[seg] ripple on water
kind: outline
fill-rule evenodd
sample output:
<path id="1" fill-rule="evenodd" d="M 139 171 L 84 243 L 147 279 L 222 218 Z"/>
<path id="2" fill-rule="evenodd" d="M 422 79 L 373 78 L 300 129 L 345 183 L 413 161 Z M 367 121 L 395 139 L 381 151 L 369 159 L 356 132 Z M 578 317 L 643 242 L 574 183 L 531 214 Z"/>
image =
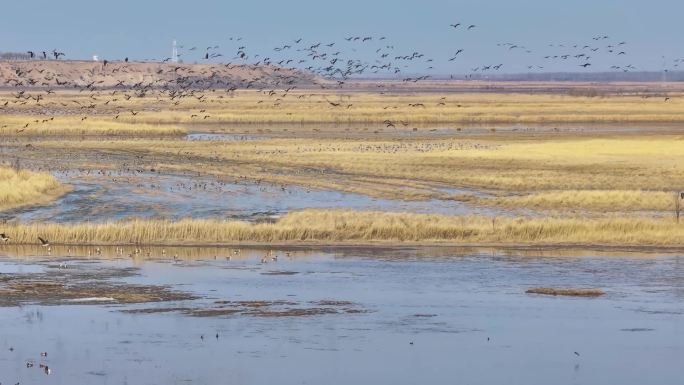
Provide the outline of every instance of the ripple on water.
<path id="1" fill-rule="evenodd" d="M 0 381 L 38 383 L 45 374 L 25 368 L 27 358 L 40 362 L 39 352 L 46 350 L 56 383 L 121 383 L 134 377 L 138 383 L 172 383 L 180 378 L 196 383 L 298 384 L 303 382 L 340 384 L 363 383 L 365 378 L 379 384 L 452 383 L 454 378 L 470 383 L 591 383 L 593 379 L 622 384 L 679 383 L 684 336 L 676 332 L 682 323 L 684 271 L 678 265 L 678 256 L 596 255 L 586 250 L 582 256 L 563 251 L 508 251 L 450 248 L 287 248 L 292 257 L 263 264 L 259 260 L 269 249 L 247 247 L 234 254 L 231 248 L 190 248 L 185 252 L 173 249 L 190 263 L 166 263 L 157 251 L 151 260 L 69 260 L 73 274 L 58 270 L 50 260 L 0 260 L 0 287 L 6 272 L 75 283 L 90 277 L 109 285 L 165 287 L 194 297 L 112 307 L 95 303 L 42 306 L 32 304 L 0 308 Z M 534 296 L 523 294 L 531 286 L 600 287 L 611 294 L 594 299 Z M 212 257 L 216 255 L 233 255 L 231 260 Z M 284 255 L 284 250 L 272 249 L 274 254 Z M 302 272 L 286 275 L 268 272 Z M 102 381 L 94 373 L 106 373 Z M 655 281 L 659 290 L 650 290 Z"/>

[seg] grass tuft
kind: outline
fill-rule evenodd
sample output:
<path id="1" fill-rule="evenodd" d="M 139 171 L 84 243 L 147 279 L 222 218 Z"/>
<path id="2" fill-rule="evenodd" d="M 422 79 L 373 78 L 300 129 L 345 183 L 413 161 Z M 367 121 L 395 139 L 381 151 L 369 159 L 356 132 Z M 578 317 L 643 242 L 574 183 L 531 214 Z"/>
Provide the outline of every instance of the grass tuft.
<path id="1" fill-rule="evenodd" d="M 68 187 L 62 185 L 51 175 L 44 173 L 37 173 L 24 170 L 16 170 L 12 168 L 0 166 L 0 210 L 6 210 L 12 208 L 35 204 L 45 203 L 63 194 L 68 191 Z"/>

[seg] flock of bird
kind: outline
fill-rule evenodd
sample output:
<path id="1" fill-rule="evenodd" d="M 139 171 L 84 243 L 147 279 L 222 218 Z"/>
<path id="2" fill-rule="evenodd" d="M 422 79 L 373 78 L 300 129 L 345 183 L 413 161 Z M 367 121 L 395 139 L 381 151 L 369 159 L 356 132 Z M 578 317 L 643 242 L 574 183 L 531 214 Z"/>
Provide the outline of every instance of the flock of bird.
<path id="1" fill-rule="evenodd" d="M 52 370 L 47 363 L 43 362 L 39 362 L 37 368 L 41 370 L 46 376 L 52 374 Z M 26 368 L 30 369 L 35 367 L 36 361 L 31 359 L 26 361 Z M 49 354 L 46 352 L 40 352 L 40 356 L 41 360 L 45 360 Z M 9 352 L 14 352 L 14 347 L 9 347 Z M 14 384 L 16 385 L 20 385 L 20 381 Z M 0 385 L 2 385 L 1 381 Z"/>
<path id="2" fill-rule="evenodd" d="M 54 108 L 45 107 L 45 98 L 59 88 L 75 89 L 90 95 L 90 101 L 61 101 L 59 107 L 70 108 L 82 113 L 81 121 L 85 121 L 90 114 L 103 114 L 98 109 L 111 112 L 114 121 L 124 114 L 136 115 L 141 112 L 114 106 L 116 101 L 155 95 L 159 101 L 165 101 L 177 107 L 184 99 L 207 101 L 206 91 L 224 90 L 229 93 L 239 89 L 257 89 L 267 96 L 258 103 L 271 102 L 275 107 L 296 88 L 307 87 L 330 89 L 342 87 L 351 80 L 361 78 L 399 77 L 403 82 L 414 83 L 434 79 L 430 74 L 438 60 L 447 65 L 459 62 L 469 51 L 465 48 L 456 48 L 445 59 L 438 59 L 418 50 L 402 53 L 384 36 L 346 36 L 340 41 L 325 42 L 319 41 L 307 42 L 303 37 L 275 46 L 269 54 L 251 52 L 241 37 L 228 37 L 229 48 L 223 51 L 217 43 L 203 48 L 180 46 L 179 58 L 213 65 L 200 67 L 172 63 L 175 58 L 169 57 L 153 61 L 169 64 L 157 66 L 152 74 L 146 74 L 126 57 L 121 60 L 103 60 L 99 68 L 95 66 L 73 76 L 37 66 L 28 69 L 20 65 L 12 65 L 12 73 L 4 74 L 0 87 L 15 89 L 14 99 L 0 104 L 0 112 L 14 107 L 34 105 L 33 111 L 44 112 L 45 118 L 28 121 L 16 127 L 18 133 L 54 120 Z M 628 56 L 628 42 L 613 39 L 607 35 L 598 35 L 585 42 L 548 44 L 545 50 L 535 50 L 520 42 L 501 42 L 496 47 L 503 50 L 501 57 L 514 53 L 529 56 L 528 70 L 533 71 L 553 68 L 553 63 L 574 61 L 576 68 L 590 69 L 596 56 L 613 57 L 617 60 Z M 496 63 L 484 63 L 473 68 L 465 75 L 450 75 L 451 79 L 478 79 L 490 72 L 501 72 L 507 67 L 503 61 Z M 469 39 L 481 28 L 474 24 L 455 22 L 446 27 L 446 33 L 463 34 Z M 59 60 L 66 54 L 55 49 L 49 55 L 47 51 L 27 51 L 28 59 L 38 61 Z M 637 70 L 636 66 L 627 62 L 615 62 L 608 70 L 627 72 Z M 212 118 L 204 108 L 190 113 L 190 119 L 202 121 Z M 351 104 L 329 101 L 329 108 L 351 108 Z M 99 100 L 102 92 L 111 97 L 105 101 Z M 673 63 L 676 69 L 684 59 L 676 59 Z M 392 127 L 395 122 L 388 122 L 387 126 Z"/>
<path id="3" fill-rule="evenodd" d="M 450 63 L 456 63 L 468 53 L 466 48 L 454 48 L 437 68 L 437 59 L 417 50 L 399 52 L 386 36 L 348 36 L 337 42 L 307 42 L 301 37 L 275 47 L 267 54 L 250 52 L 242 37 L 229 37 L 229 42 L 236 47 L 229 53 L 220 51 L 221 46 L 214 44 L 202 48 L 180 46 L 182 56 L 190 56 L 201 63 L 213 63 L 214 67 L 197 68 L 172 62 L 174 58 L 168 57 L 160 61 L 169 65 L 158 67 L 155 76 L 140 80 L 133 64 L 128 57 L 116 61 L 108 60 L 101 61 L 101 68 L 88 70 L 90 79 L 98 75 L 100 80 L 72 80 L 64 74 L 38 68 L 26 70 L 19 66 L 13 68 L 13 76 L 4 78 L 3 86 L 15 89 L 14 100 L 0 104 L 0 111 L 18 105 L 32 104 L 40 111 L 44 106 L 46 96 L 54 93 L 56 88 L 71 88 L 90 95 L 89 104 L 74 100 L 69 102 L 76 109 L 83 112 L 82 121 L 88 119 L 88 114 L 115 101 L 154 95 L 159 99 L 178 106 L 184 99 L 207 100 L 206 92 L 219 89 L 231 92 L 240 89 L 256 89 L 267 95 L 266 100 L 289 97 L 291 91 L 301 86 L 311 86 L 323 88 L 341 88 L 351 79 L 362 77 L 399 76 L 404 83 L 416 83 L 433 78 L 424 74 Z M 613 57 L 624 61 L 610 65 L 609 70 L 627 72 L 638 70 L 636 66 L 622 59 L 628 56 L 628 42 L 612 39 L 606 35 L 597 35 L 587 42 L 575 43 L 550 43 L 542 53 L 519 42 L 504 42 L 496 45 L 504 53 L 523 55 L 531 59 L 526 68 L 531 71 L 544 70 L 560 63 L 572 62 L 576 68 L 591 69 L 598 55 Z M 470 69 L 467 74 L 449 78 L 479 79 L 485 73 L 500 72 L 506 68 L 505 62 L 485 63 Z M 430 146 L 430 144 L 405 144 L 401 143 L 377 148 L 361 144 L 353 151 L 432 151 L 432 147 L 416 148 L 406 146 Z M 30 61 L 60 60 L 67 55 L 57 50 L 47 51 L 30 51 L 26 51 Z M 449 32 L 475 34 L 479 27 L 474 24 L 456 22 L 449 25 Z M 22 132 L 36 125 L 53 121 L 55 116 L 46 116 L 42 119 L 29 121 L 21 125 L 16 132 Z M 211 118 L 204 108 L 191 113 L 190 118 L 200 120 Z M 113 109 L 112 116 L 115 121 L 123 114 L 137 115 L 139 111 Z M 441 143 L 442 149 L 455 150 L 464 149 L 463 144 Z M 278 255 L 266 254 L 259 261 L 263 264 L 278 261 Z M 39 235 L 37 243 L 51 252 L 50 240 Z M 328 101 L 329 108 L 351 108 L 350 104 Z M 389 128 L 410 123 L 385 120 L 385 125 Z M 13 238 L 8 234 L 0 232 L 0 240 L 6 244 Z M 52 370 L 43 362 L 38 366 L 48 376 Z M 127 256 L 134 257 L 144 252 L 137 247 Z M 673 59 L 672 67 L 677 69 L 684 59 Z M 370 58 L 360 59 L 360 52 L 371 52 Z M 106 101 L 100 101 L 101 92 L 112 97 Z M 35 361 L 26 361 L 26 368 L 34 368 Z M 243 76 L 233 74 L 231 70 L 243 70 Z M 121 74 L 130 74 L 130 81 L 121 78 Z M 402 75 L 417 70 L 421 75 Z M 228 63 L 215 63 L 229 57 Z M 117 248 L 117 253 L 125 253 L 124 248 Z M 95 254 L 101 254 L 101 248 L 95 248 Z M 40 357 L 47 358 L 47 352 L 41 352 Z M 420 107 L 422 103 L 414 103 L 411 107 Z M 314 75 L 303 77 L 301 72 Z M 222 66 L 224 71 L 218 70 L 216 66 Z M 70 106 L 63 101 L 62 107 Z"/>

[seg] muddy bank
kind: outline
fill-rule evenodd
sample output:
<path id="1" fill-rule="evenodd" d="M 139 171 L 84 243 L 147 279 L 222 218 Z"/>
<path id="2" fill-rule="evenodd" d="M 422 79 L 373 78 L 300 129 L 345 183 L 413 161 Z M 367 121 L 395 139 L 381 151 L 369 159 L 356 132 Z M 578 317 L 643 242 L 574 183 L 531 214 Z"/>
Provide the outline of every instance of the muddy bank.
<path id="1" fill-rule="evenodd" d="M 140 269 L 135 267 L 120 268 L 104 265 L 98 262 L 78 259 L 68 260 L 61 258 L 58 263 L 46 261 L 31 265 L 33 269 L 28 272 L 21 272 L 16 270 L 17 265 L 0 264 L 0 307 L 14 307 L 28 305 L 53 306 L 60 305 L 125 305 L 156 304 L 152 307 L 127 308 L 120 311 L 129 314 L 142 314 L 175 313 L 192 317 L 214 317 L 237 316 L 260 317 L 297 317 L 339 314 L 360 314 L 368 311 L 359 305 L 350 301 L 327 299 L 307 301 L 283 300 L 240 300 L 218 299 L 208 302 L 202 300 L 204 296 L 172 288 L 172 285 L 143 284 L 135 284 L 125 281 L 129 279 L 136 279 L 140 274 Z M 271 270 L 261 273 L 268 276 L 291 275 L 300 273 Z"/>
<path id="2" fill-rule="evenodd" d="M 358 314 L 368 312 L 357 304 L 347 301 L 325 300 L 302 302 L 287 300 L 261 300 L 237 301 L 219 300 L 208 306 L 196 307 L 157 307 L 123 310 L 123 312 L 132 314 L 177 313 L 194 317 L 214 317 L 237 316 L 264 317 L 293 317 L 314 316 L 336 314 Z"/>
<path id="3" fill-rule="evenodd" d="M 6 307 L 30 304 L 49 305 L 82 304 L 129 304 L 188 300 L 197 299 L 193 295 L 172 289 L 167 286 L 157 285 L 137 285 L 127 284 L 117 280 L 135 275 L 138 269 L 134 268 L 117 269 L 113 268 L 90 268 L 82 266 L 68 267 L 65 262 L 58 265 L 52 264 L 43 264 L 41 271 L 33 273 L 0 273 L 0 306 Z"/>
<path id="4" fill-rule="evenodd" d="M 575 289 L 553 288 L 546 287 L 542 288 L 531 288 L 526 290 L 525 293 L 530 294 L 557 296 L 584 297 L 598 297 L 603 295 L 606 293 L 602 290 L 598 289 Z"/>

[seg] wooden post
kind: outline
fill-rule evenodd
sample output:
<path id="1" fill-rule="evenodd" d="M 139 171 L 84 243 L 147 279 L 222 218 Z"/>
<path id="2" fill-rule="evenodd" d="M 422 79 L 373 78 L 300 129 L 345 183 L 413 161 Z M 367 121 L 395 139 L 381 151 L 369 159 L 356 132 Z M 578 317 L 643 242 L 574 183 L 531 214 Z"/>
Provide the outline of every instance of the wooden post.
<path id="1" fill-rule="evenodd" d="M 681 207 L 682 199 L 684 199 L 684 192 L 678 192 L 673 195 L 674 201 L 674 208 L 676 220 L 677 223 L 679 223 L 681 211 Z"/>

